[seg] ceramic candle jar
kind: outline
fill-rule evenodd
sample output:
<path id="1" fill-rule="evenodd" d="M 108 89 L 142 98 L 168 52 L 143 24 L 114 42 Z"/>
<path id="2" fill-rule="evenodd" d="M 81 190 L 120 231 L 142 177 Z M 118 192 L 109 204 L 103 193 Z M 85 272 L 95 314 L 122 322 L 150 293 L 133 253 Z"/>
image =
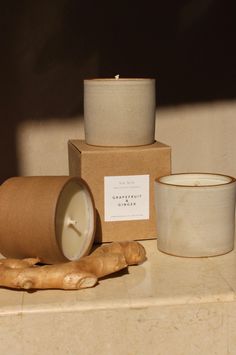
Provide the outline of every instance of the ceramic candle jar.
<path id="1" fill-rule="evenodd" d="M 89 253 L 93 243 L 95 231 L 95 211 L 93 199 L 90 191 L 86 183 L 81 179 L 76 177 L 60 176 L 42 176 L 40 177 L 17 177 L 6 180 L 0 187 L 0 252 L 6 257 L 14 258 L 39 257 L 42 262 L 47 263 L 52 263 L 70 260 L 76 260 Z"/>
<path id="2" fill-rule="evenodd" d="M 137 146 L 150 144 L 154 142 L 155 128 L 155 113 L 156 109 L 155 94 L 155 80 L 142 78 L 111 78 L 109 79 L 93 79 L 84 81 L 84 109 L 85 131 L 85 140 L 87 144 L 102 146 Z"/>
<path id="3" fill-rule="evenodd" d="M 224 254 L 232 250 L 234 246 L 235 220 L 235 195 L 236 183 L 233 177 L 217 174 L 205 174 L 190 173 L 188 174 L 177 174 L 166 176 L 159 178 L 155 181 L 155 201 L 157 220 L 157 241 L 159 250 L 172 255 L 187 257 L 201 257 L 214 256 Z"/>

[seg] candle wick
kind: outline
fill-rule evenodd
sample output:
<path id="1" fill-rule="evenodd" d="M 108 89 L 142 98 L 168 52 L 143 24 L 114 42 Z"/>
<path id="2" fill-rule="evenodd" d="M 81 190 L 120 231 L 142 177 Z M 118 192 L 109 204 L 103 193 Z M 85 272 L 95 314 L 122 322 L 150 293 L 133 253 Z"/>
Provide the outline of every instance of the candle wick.
<path id="1" fill-rule="evenodd" d="M 117 75 L 115 75 L 115 79 L 118 80 L 119 78 L 119 74 Z"/>
<path id="2" fill-rule="evenodd" d="M 67 226 L 72 228 L 77 232 L 80 237 L 81 235 L 81 233 L 77 227 L 78 223 L 78 221 L 73 219 L 69 218 L 67 224 Z"/>
<path id="3" fill-rule="evenodd" d="M 74 226 L 78 224 L 78 221 L 77 220 L 69 219 L 68 221 L 68 225 L 73 225 Z"/>

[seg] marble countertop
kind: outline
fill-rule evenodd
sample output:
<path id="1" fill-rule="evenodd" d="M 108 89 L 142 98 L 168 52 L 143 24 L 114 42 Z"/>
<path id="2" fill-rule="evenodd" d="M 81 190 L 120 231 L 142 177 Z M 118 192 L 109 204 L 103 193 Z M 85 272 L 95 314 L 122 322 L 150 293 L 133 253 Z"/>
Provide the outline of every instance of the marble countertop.
<path id="1" fill-rule="evenodd" d="M 0 288 L 0 315 L 18 313 L 56 311 L 118 308 L 142 307 L 154 305 L 161 305 L 199 303 L 226 301 L 234 301 L 236 296 L 236 251 L 221 256 L 208 258 L 183 258 L 171 256 L 162 253 L 157 250 L 155 239 L 141 242 L 145 248 L 147 253 L 147 260 L 141 265 L 135 266 L 131 266 L 126 270 L 122 271 L 100 280 L 94 288 L 74 291 L 52 290 L 40 290 L 31 292 L 11 290 Z"/>
<path id="2" fill-rule="evenodd" d="M 166 332 L 166 319 L 170 320 L 170 328 L 174 323 L 177 330 L 172 329 L 172 333 L 168 330 L 169 337 L 173 336 L 186 337 L 192 324 L 191 319 L 198 319 L 199 329 L 198 334 L 205 330 L 204 325 L 209 328 L 208 320 L 212 323 L 212 316 L 217 309 L 218 316 L 225 319 L 218 326 L 217 330 L 229 329 L 229 310 L 225 308 L 227 304 L 233 304 L 235 309 L 236 291 L 236 250 L 221 256 L 206 258 L 181 258 L 167 255 L 157 251 L 156 240 L 141 241 L 147 252 L 147 260 L 142 265 L 131 266 L 126 270 L 100 280 L 94 288 L 74 291 L 52 290 L 41 290 L 33 292 L 18 291 L 0 288 L 0 351 L 12 347 L 15 355 L 27 354 L 26 345 L 31 349 L 36 346 L 34 337 L 30 336 L 36 332 L 50 342 L 54 337 L 48 327 L 52 328 L 52 324 L 63 333 L 65 339 L 65 324 L 79 326 L 79 333 L 83 327 L 85 341 L 79 344 L 83 351 L 83 355 L 93 353 L 101 343 L 91 339 L 89 350 L 86 346 L 90 333 L 86 333 L 85 328 L 95 332 L 97 321 L 102 326 L 106 325 L 104 332 L 100 331 L 100 340 L 107 338 L 107 332 L 115 327 L 117 333 L 123 332 L 123 322 L 129 320 L 134 338 L 140 338 L 141 329 L 137 328 L 137 324 L 145 324 L 146 320 L 155 322 L 156 326 L 150 329 L 147 337 L 142 346 L 146 344 L 145 351 L 149 355 L 148 346 L 153 343 L 158 329 L 162 340 Z M 113 333 L 113 337 L 110 336 L 107 347 L 99 349 L 99 354 L 119 354 L 126 345 L 128 340 L 124 335 L 122 343 L 118 341 Z M 215 329 L 211 339 L 212 354 L 230 354 L 228 334 L 225 333 L 224 344 L 221 348 L 218 343 L 214 343 L 214 337 L 218 336 Z M 72 354 L 74 350 L 73 346 L 77 345 L 77 339 L 74 343 L 64 341 L 63 353 L 45 344 L 44 354 Z M 175 348 L 175 353 L 163 343 L 157 353 L 150 350 L 150 354 L 183 354 L 181 344 Z M 130 351 L 123 354 L 142 354 L 141 347 L 134 342 Z M 14 332 L 18 329 L 18 342 L 11 343 L 12 324 L 14 324 Z M 114 342 L 118 344 L 116 350 L 109 352 L 109 346 L 113 346 Z M 193 351 L 189 344 L 187 355 L 198 353 Z M 231 344 L 232 352 L 236 353 L 236 348 Z M 192 316 L 186 321 L 186 312 Z M 200 308 L 201 317 L 196 318 Z M 205 351 L 209 348 L 201 348 L 206 354 L 210 353 Z M 192 345 L 194 337 L 190 335 Z M 22 331 L 24 340 L 21 344 Z M 236 331 L 236 321 L 233 325 Z M 200 342 L 197 337 L 196 344 Z M 34 354 L 40 353 L 35 350 Z M 182 329 L 184 323 L 186 328 Z M 234 315 L 236 320 L 236 310 Z"/>

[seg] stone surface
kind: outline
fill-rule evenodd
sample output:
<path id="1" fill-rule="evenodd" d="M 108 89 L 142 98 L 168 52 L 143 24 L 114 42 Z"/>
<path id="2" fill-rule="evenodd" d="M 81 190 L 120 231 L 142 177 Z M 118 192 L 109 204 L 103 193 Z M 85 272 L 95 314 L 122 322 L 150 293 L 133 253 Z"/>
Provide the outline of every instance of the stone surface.
<path id="1" fill-rule="evenodd" d="M 201 353 L 219 355 L 236 354 L 236 280 L 236 251 L 218 257 L 194 259 L 174 257 L 158 252 L 155 240 L 141 242 L 146 248 L 148 259 L 143 265 L 129 267 L 128 271 L 123 271 L 114 276 L 102 279 L 96 287 L 90 289 L 74 291 L 52 290 L 45 290 L 30 292 L 0 289 L 0 351 L 20 355 L 42 354 L 49 355 L 81 354 L 118 355 L 122 353 L 126 355 L 170 355 L 196 355 Z"/>

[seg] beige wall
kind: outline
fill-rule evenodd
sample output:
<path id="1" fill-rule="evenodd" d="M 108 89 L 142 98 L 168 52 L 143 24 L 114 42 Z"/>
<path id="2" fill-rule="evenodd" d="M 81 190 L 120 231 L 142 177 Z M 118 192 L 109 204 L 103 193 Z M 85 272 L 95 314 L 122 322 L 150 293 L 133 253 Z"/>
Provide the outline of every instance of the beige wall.
<path id="1" fill-rule="evenodd" d="M 230 174 L 236 176 L 236 141 L 235 137 L 236 131 L 236 100 L 229 102 L 216 102 L 208 104 L 201 104 L 189 106 L 181 106 L 173 108 L 160 110 L 157 116 L 157 128 L 156 137 L 172 146 L 172 164 L 173 172 L 190 171 L 216 172 Z"/>
<path id="2" fill-rule="evenodd" d="M 226 102 L 217 102 L 202 104 L 188 105 L 165 108 L 161 108 L 157 110 L 156 132 L 156 139 L 172 146 L 172 168 L 173 172 L 190 171 L 216 172 L 230 174 L 236 176 L 236 160 L 235 156 L 236 148 L 236 141 L 235 137 L 236 127 L 236 101 L 230 101 Z M 70 139 L 84 139 L 83 117 L 76 117 L 72 119 L 56 119 L 32 121 L 31 120 L 25 121 L 18 126 L 17 135 L 17 145 L 18 159 L 21 175 L 59 175 L 68 174 L 67 149 L 67 141 Z"/>

